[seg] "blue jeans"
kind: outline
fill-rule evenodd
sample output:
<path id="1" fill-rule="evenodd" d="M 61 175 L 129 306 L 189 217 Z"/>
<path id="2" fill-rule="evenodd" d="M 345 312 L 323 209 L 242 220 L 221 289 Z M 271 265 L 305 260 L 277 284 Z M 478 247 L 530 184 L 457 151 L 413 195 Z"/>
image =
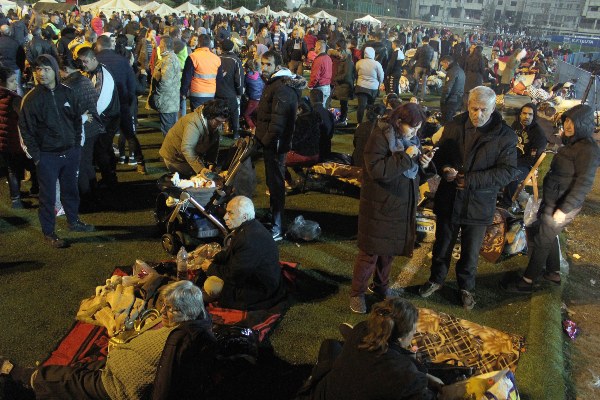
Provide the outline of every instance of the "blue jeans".
<path id="1" fill-rule="evenodd" d="M 56 189 L 56 182 L 58 181 L 60 185 L 60 198 L 69 224 L 73 224 L 79 219 L 78 214 L 79 202 L 78 179 L 78 175 L 81 153 L 81 147 L 77 146 L 68 150 L 56 153 L 46 152 L 41 152 L 39 162 L 36 164 L 40 189 L 39 194 L 39 217 L 43 234 L 49 235 L 55 232 L 55 213 Z"/>
<path id="2" fill-rule="evenodd" d="M 193 112 L 196 108 L 210 100 L 214 99 L 214 97 L 195 97 L 191 96 L 189 97 L 190 101 L 190 107 Z"/>
<path id="3" fill-rule="evenodd" d="M 317 86 L 312 89 L 314 90 L 318 90 L 322 92 L 323 94 L 323 107 L 326 108 L 327 108 L 326 104 L 331 92 L 331 86 L 329 85 L 326 85 L 322 86 Z"/>
<path id="4" fill-rule="evenodd" d="M 164 136 L 166 136 L 168 132 L 173 126 L 177 121 L 178 114 L 179 113 L 176 112 L 172 113 L 159 113 L 160 124 L 160 128 L 163 135 Z"/>

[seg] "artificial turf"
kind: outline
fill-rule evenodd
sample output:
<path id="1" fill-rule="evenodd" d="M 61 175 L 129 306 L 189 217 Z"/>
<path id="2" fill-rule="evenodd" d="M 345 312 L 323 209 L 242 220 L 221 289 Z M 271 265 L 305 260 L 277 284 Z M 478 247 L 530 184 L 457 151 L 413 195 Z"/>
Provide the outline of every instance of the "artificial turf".
<path id="1" fill-rule="evenodd" d="M 161 249 L 159 232 L 155 229 L 153 214 L 155 197 L 158 193 L 155 182 L 166 170 L 157 158 L 162 136 L 156 129 L 139 135 L 147 161 L 149 175 L 138 175 L 132 166 L 119 166 L 119 185 L 115 190 L 105 192 L 102 211 L 80 216 L 84 221 L 98 226 L 94 233 L 72 233 L 67 231 L 65 217 L 58 218 L 57 233 L 71 242 L 71 248 L 55 250 L 43 243 L 36 211 L 37 200 L 29 201 L 34 208 L 22 210 L 10 210 L 7 183 L 0 185 L 0 307 L 0 353 L 21 364 L 31 365 L 44 359 L 71 326 L 80 301 L 93 294 L 96 286 L 102 284 L 116 266 L 133 265 L 136 259 L 161 260 L 170 257 Z M 353 262 L 357 252 L 356 243 L 358 200 L 352 197 L 309 192 L 288 197 L 286 201 L 286 219 L 290 222 L 297 214 L 320 223 L 323 233 L 318 242 L 296 243 L 285 241 L 280 245 L 281 259 L 300 263 L 296 292 L 291 295 L 291 306 L 270 337 L 272 354 L 263 359 L 270 376 L 266 382 L 248 381 L 247 398 L 287 399 L 310 372 L 322 339 L 330 337 L 340 338 L 336 328 L 340 322 L 355 323 L 365 318 L 349 312 L 348 301 Z M 412 259 L 396 258 L 391 278 L 399 277 L 408 288 L 405 296 L 419 306 L 447 313 L 508 332 L 526 336 L 526 349 L 515 375 L 524 399 L 565 399 L 565 382 L 560 319 L 561 289 L 556 287 L 530 297 L 515 298 L 500 291 L 497 285 L 504 272 L 524 268 L 526 257 L 518 256 L 497 264 L 491 264 L 480 259 L 476 294 L 477 306 L 470 312 L 459 306 L 453 267 L 445 288 L 426 300 L 416 295 L 416 286 L 428 279 L 430 244 L 423 244 Z M 262 159 L 256 163 L 258 182 L 255 200 L 259 215 L 268 207 Z M 346 130 L 334 136 L 334 151 L 352 152 L 352 131 Z"/>

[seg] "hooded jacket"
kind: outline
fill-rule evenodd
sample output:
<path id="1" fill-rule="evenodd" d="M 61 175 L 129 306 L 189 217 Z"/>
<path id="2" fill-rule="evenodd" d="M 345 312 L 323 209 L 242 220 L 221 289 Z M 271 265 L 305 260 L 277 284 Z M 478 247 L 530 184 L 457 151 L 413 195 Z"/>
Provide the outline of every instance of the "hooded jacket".
<path id="1" fill-rule="evenodd" d="M 488 225 L 492 223 L 499 190 L 513 180 L 517 172 L 517 153 L 516 149 L 517 139 L 516 134 L 505 122 L 499 112 L 494 111 L 485 125 L 477 129 L 479 136 L 469 151 L 465 154 L 464 146 L 467 126 L 469 119 L 469 113 L 465 112 L 458 115 L 445 126 L 443 136 L 438 144 L 439 148 L 433 160 L 439 172 L 446 167 L 452 167 L 465 174 L 465 188 L 459 191 L 455 183 L 442 180 L 436 193 L 434 211 L 437 216 L 451 218 L 451 222 L 456 224 L 477 225 Z"/>
<path id="2" fill-rule="evenodd" d="M 221 62 L 220 71 L 217 75 L 216 82 L 216 88 L 215 97 L 222 98 L 230 98 L 243 95 L 244 85 L 244 75 L 242 63 L 235 53 L 231 51 L 225 52 L 220 56 Z"/>
<path id="3" fill-rule="evenodd" d="M 364 58 L 356 63 L 356 69 L 358 77 L 356 86 L 370 90 L 377 90 L 384 79 L 384 72 L 382 66 L 378 61 L 374 60 L 375 52 L 372 48 L 368 47 L 364 49 Z"/>
<path id="4" fill-rule="evenodd" d="M 518 165 L 530 168 L 532 168 L 539 157 L 545 150 L 547 146 L 547 139 L 543 130 L 537 121 L 537 107 L 532 103 L 527 103 L 520 108 L 517 118 L 512 125 L 512 127 L 517 134 L 518 140 L 517 149 L 518 147 Z M 533 119 L 531 124 L 525 127 L 522 126 L 520 122 L 519 117 L 522 111 L 526 107 L 533 109 Z"/>
<path id="5" fill-rule="evenodd" d="M 456 62 L 452 62 L 449 66 L 446 72 L 446 77 L 442 89 L 441 98 L 440 100 L 441 104 L 452 103 L 461 103 L 463 99 L 465 80 L 465 74 L 461 67 Z"/>
<path id="6" fill-rule="evenodd" d="M 26 152 L 37 164 L 41 152 L 60 152 L 68 150 L 76 146 L 80 146 L 82 135 L 82 111 L 77 97 L 72 89 L 60 82 L 59 68 L 56 59 L 48 55 L 41 55 L 49 61 L 55 74 L 56 84 L 55 88 L 51 90 L 40 84 L 36 85 L 23 99 L 19 119 L 19 127 Z"/>
<path id="7" fill-rule="evenodd" d="M 302 91 L 306 86 L 306 80 L 302 77 L 292 74 L 290 70 L 286 68 L 281 68 L 272 75 L 266 85 L 257 110 L 257 120 L 255 134 L 257 138 L 263 146 L 273 148 L 280 154 L 285 153 L 290 150 L 297 110 L 297 105 Z"/>
<path id="8" fill-rule="evenodd" d="M 558 209 L 567 214 L 571 213 L 576 214 L 582 206 L 586 196 L 592 188 L 597 168 L 600 164 L 600 148 L 592 136 L 594 132 L 594 113 L 592 108 L 586 105 L 578 105 L 562 114 L 562 120 L 569 118 L 574 124 L 575 132 L 573 136 L 565 140 L 566 144 L 558 150 L 552 161 L 549 172 L 545 176 L 543 184 L 543 204 L 540 208 L 546 214 L 551 215 Z"/>

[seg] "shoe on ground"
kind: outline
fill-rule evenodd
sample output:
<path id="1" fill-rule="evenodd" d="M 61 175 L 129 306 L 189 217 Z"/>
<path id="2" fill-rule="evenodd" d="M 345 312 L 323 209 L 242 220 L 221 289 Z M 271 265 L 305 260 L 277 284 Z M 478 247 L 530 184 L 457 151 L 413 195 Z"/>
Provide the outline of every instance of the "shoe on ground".
<path id="1" fill-rule="evenodd" d="M 520 294 L 524 295 L 533 293 L 533 284 L 528 283 L 524 281 L 522 277 L 518 277 L 517 279 L 513 279 L 500 284 L 501 289 L 506 292 L 516 294 Z"/>
<path id="2" fill-rule="evenodd" d="M 63 240 L 59 238 L 56 234 L 53 233 L 49 235 L 45 235 L 44 239 L 46 243 L 55 248 L 64 248 L 68 247 L 68 244 Z"/>
<path id="3" fill-rule="evenodd" d="M 422 298 L 426 298 L 430 296 L 441 288 L 443 286 L 440 284 L 428 281 L 419 288 L 419 294 Z"/>
<path id="4" fill-rule="evenodd" d="M 395 283 L 386 289 L 385 294 L 380 293 L 375 290 L 375 286 L 372 282 L 367 288 L 367 292 L 376 296 L 381 300 L 395 298 L 400 297 L 404 292 L 404 288 L 397 283 Z"/>
<path id="5" fill-rule="evenodd" d="M 91 232 L 95 231 L 95 227 L 92 225 L 83 223 L 81 220 L 77 220 L 74 224 L 69 224 L 69 229 L 70 231 L 79 232 Z"/>
<path id="6" fill-rule="evenodd" d="M 131 153 L 128 159 L 128 165 L 132 165 L 133 166 L 138 164 L 137 160 L 136 162 L 135 154 L 133 153 Z"/>
<path id="7" fill-rule="evenodd" d="M 473 296 L 469 291 L 465 290 L 461 290 L 461 297 L 463 308 L 467 310 L 472 310 L 476 303 Z"/>
<path id="8" fill-rule="evenodd" d="M 350 297 L 350 308 L 353 313 L 362 314 L 366 314 L 367 310 L 365 299 L 364 295 L 360 295 L 358 296 Z"/>
<path id="9" fill-rule="evenodd" d="M 125 156 L 120 156 L 118 161 L 119 163 L 119 164 L 123 165 L 127 163 L 127 157 Z"/>
<path id="10" fill-rule="evenodd" d="M 556 272 L 547 272 L 543 274 L 543 278 L 548 281 L 556 285 L 560 285 L 561 283 L 561 277 L 560 273 Z"/>
<path id="11" fill-rule="evenodd" d="M 348 119 L 346 119 L 337 123 L 336 124 L 335 126 L 338 127 L 346 127 L 348 124 Z"/>
<path id="12" fill-rule="evenodd" d="M 342 322 L 338 327 L 340 333 L 345 340 L 349 337 L 354 327 L 350 323 L 346 322 Z"/>
<path id="13" fill-rule="evenodd" d="M 13 199 L 15 200 L 11 200 L 11 208 L 14 209 L 23 209 L 24 207 L 24 206 L 23 202 L 19 199 Z"/>
<path id="14" fill-rule="evenodd" d="M 275 230 L 273 231 L 272 232 L 272 237 L 275 242 L 277 242 L 283 240 L 283 236 L 285 236 L 279 230 Z"/>
<path id="15" fill-rule="evenodd" d="M 137 163 L 137 173 L 144 175 L 148 174 L 147 173 L 147 170 L 145 164 L 143 163 Z"/>

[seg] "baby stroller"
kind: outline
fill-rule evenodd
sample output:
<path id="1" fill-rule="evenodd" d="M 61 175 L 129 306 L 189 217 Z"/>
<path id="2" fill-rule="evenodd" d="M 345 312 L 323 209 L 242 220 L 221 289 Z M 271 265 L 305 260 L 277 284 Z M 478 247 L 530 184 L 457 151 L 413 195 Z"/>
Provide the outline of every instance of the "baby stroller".
<path id="1" fill-rule="evenodd" d="M 159 179 L 157 183 L 160 193 L 156 200 L 155 220 L 162 234 L 161 242 L 164 250 L 173 255 L 177 253 L 180 247 L 186 243 L 186 235 L 192 238 L 203 240 L 222 240 L 229 232 L 222 218 L 227 202 L 237 194 L 232 184 L 236 175 L 240 170 L 244 161 L 250 157 L 255 147 L 255 138 L 247 137 L 238 141 L 226 175 L 224 179 L 215 173 L 211 178 L 216 181 L 216 187 L 208 188 L 191 188 L 183 189 L 174 185 L 172 181 L 173 174 L 166 174 Z"/>

